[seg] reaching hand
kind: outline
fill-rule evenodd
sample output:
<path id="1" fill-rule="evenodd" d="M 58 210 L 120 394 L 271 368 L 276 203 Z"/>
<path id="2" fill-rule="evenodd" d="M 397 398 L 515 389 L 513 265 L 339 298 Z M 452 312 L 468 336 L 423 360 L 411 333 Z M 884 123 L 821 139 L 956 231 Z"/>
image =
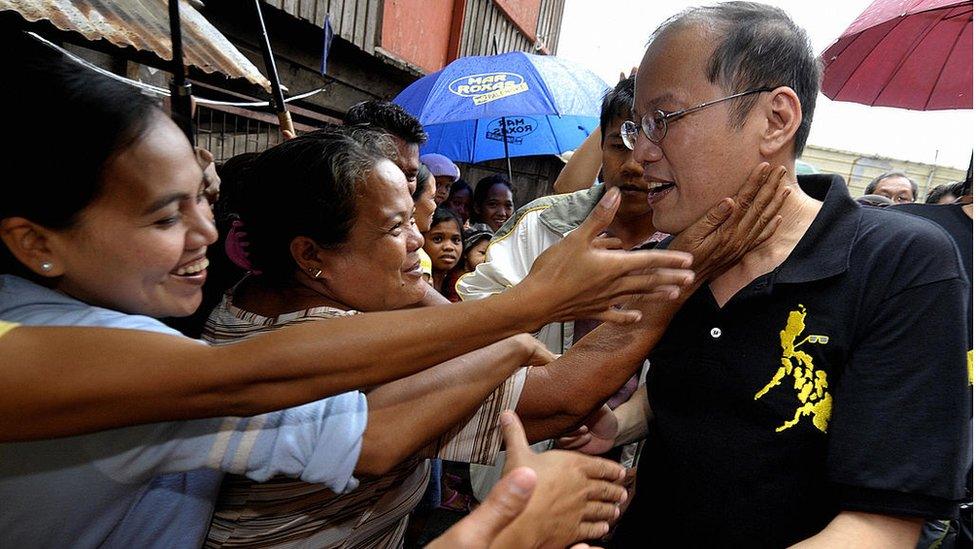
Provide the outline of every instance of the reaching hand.
<path id="1" fill-rule="evenodd" d="M 520 334 L 511 337 L 524 346 L 528 357 L 524 363 L 525 366 L 545 366 L 559 357 L 553 353 L 540 341 L 528 334 Z"/>
<path id="2" fill-rule="evenodd" d="M 555 449 L 538 455 L 530 449 L 522 426 L 514 412 L 504 412 L 501 418 L 502 429 L 505 440 L 508 458 L 505 467 L 506 472 L 521 467 L 531 467 L 539 477 L 535 491 L 526 509 L 497 540 L 498 546 L 565 547 L 577 541 L 598 538 L 609 532 L 609 523 L 619 516 L 618 505 L 626 500 L 626 490 L 614 483 L 623 480 L 625 470 L 613 461 Z"/>
<path id="3" fill-rule="evenodd" d="M 752 172 L 747 181 L 733 198 L 726 198 L 707 212 L 705 216 L 675 237 L 669 249 L 687 251 L 695 257 L 693 267 L 699 281 L 707 281 L 736 263 L 748 252 L 769 238 L 775 231 L 783 218 L 777 215 L 790 191 L 785 185 L 786 168 L 780 167 L 772 170 L 767 162 L 758 165 Z"/>
<path id="4" fill-rule="evenodd" d="M 640 311 L 612 308 L 613 304 L 624 302 L 628 296 L 641 296 L 645 299 L 667 300 L 677 297 L 676 288 L 681 288 L 691 283 L 695 275 L 686 268 L 691 265 L 691 256 L 684 252 L 656 250 L 626 251 L 614 249 L 613 240 L 600 236 L 613 219 L 620 202 L 619 189 L 611 188 L 583 223 L 561 241 L 547 250 L 536 259 L 527 277 L 517 286 L 527 307 L 533 306 L 546 307 L 543 316 L 547 322 L 587 318 L 622 323 L 635 322 L 640 319 Z"/>
<path id="5" fill-rule="evenodd" d="M 618 433 L 618 421 L 612 410 L 605 404 L 585 420 L 583 425 L 573 432 L 556 440 L 556 447 L 567 450 L 573 450 L 590 455 L 602 455 L 614 447 L 614 443 Z"/>

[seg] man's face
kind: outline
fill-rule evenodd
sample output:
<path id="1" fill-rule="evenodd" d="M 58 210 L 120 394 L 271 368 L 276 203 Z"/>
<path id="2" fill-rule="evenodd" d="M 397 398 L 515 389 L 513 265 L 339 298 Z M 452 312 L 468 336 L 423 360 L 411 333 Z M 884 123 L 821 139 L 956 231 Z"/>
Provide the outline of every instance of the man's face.
<path id="1" fill-rule="evenodd" d="M 913 195 L 911 182 L 907 178 L 900 176 L 891 176 L 880 181 L 876 186 L 874 193 L 875 194 L 887 197 L 897 204 L 907 203 L 911 203 L 915 201 L 914 195 Z"/>
<path id="2" fill-rule="evenodd" d="M 621 192 L 621 201 L 617 214 L 618 218 L 626 220 L 648 215 L 651 211 L 648 201 L 648 184 L 642 180 L 643 170 L 640 165 L 635 161 L 633 152 L 624 145 L 620 133 L 620 125 L 629 118 L 620 116 L 612 119 L 608 127 L 602 146 L 602 157 L 604 182 L 607 189 L 617 186 Z"/>
<path id="3" fill-rule="evenodd" d="M 762 160 L 759 148 L 763 119 L 754 106 L 741 129 L 733 129 L 730 125 L 729 103 L 721 103 L 689 114 L 676 120 L 669 121 L 667 133 L 661 143 L 654 144 L 640 131 L 634 153 L 635 160 L 643 167 L 643 181 L 652 187 L 650 198 L 656 229 L 673 234 L 681 232 L 725 197 L 732 196 L 746 180 L 752 168 Z M 637 74 L 633 120 L 639 123 L 643 115 L 652 115 L 656 109 L 673 112 L 727 96 L 727 92 L 706 79 L 706 61 L 713 49 L 712 40 L 699 28 L 689 27 L 672 31 L 655 40 L 645 54 Z"/>
<path id="4" fill-rule="evenodd" d="M 411 194 L 416 190 L 417 182 L 417 178 L 420 166 L 419 151 L 419 144 L 408 143 L 402 139 L 394 136 L 393 139 L 397 149 L 398 159 L 396 164 L 403 172 L 407 180 L 408 189 Z"/>

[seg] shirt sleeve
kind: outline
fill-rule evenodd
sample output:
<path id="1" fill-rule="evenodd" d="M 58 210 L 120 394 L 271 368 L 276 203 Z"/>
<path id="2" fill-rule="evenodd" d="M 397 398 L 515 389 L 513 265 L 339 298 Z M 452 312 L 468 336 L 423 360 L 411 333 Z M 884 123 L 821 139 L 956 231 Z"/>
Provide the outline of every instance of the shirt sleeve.
<path id="1" fill-rule="evenodd" d="M 353 474 L 360 452 L 367 419 L 366 395 L 358 392 L 349 392 L 301 406 L 248 418 L 232 417 L 156 424 L 115 430 L 84 437 L 84 447 L 102 473 L 120 482 L 143 482 L 156 475 L 206 468 L 242 475 L 259 482 L 281 475 L 325 485 L 336 493 L 347 492 L 359 485 Z"/>
<path id="2" fill-rule="evenodd" d="M 445 460 L 489 465 L 494 464 L 502 444 L 502 437 L 498 422 L 500 414 L 506 410 L 514 410 L 520 397 L 525 381 L 528 368 L 521 368 L 500 385 L 465 422 L 460 423 L 441 436 L 433 443 L 420 452 L 420 457 L 433 458 L 440 458 Z"/>
<path id="3" fill-rule="evenodd" d="M 954 515 L 954 502 L 962 498 L 970 444 L 971 411 L 966 365 L 966 315 L 967 285 L 961 276 L 911 286 L 884 299 L 863 327 L 835 393 L 828 443 L 827 476 L 835 484 L 841 509 L 887 514 L 942 518 Z"/>
<path id="4" fill-rule="evenodd" d="M 465 301 L 483 299 L 491 295 L 499 293 L 521 282 L 528 274 L 535 259 L 541 251 L 536 244 L 530 227 L 539 223 L 538 219 L 539 211 L 531 210 L 523 215 L 508 232 L 500 234 L 493 238 L 486 251 L 486 259 L 476 270 L 461 277 L 456 285 L 457 294 Z"/>

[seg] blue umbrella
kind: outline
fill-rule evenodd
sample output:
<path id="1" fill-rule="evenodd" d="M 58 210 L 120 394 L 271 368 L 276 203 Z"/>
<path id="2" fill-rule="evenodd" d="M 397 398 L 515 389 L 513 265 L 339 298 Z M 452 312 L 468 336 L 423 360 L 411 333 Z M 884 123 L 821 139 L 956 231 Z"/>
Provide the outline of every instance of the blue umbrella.
<path id="1" fill-rule="evenodd" d="M 460 58 L 441 70 L 418 79 L 393 100 L 419 119 L 430 136 L 421 153 L 437 152 L 457 161 L 474 163 L 492 159 L 547 154 L 556 155 L 577 148 L 598 124 L 601 99 L 608 87 L 602 79 L 580 65 L 557 57 L 513 52 L 492 56 L 476 56 Z"/>

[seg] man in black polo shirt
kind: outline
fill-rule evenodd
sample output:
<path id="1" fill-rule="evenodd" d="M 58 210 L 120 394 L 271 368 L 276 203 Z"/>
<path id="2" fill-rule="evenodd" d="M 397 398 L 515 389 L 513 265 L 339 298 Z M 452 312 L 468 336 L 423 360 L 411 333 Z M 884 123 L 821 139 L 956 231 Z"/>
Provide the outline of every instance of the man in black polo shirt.
<path id="1" fill-rule="evenodd" d="M 652 352 L 647 388 L 652 416 L 639 468 L 637 495 L 615 534 L 614 544 L 627 547 L 713 546 L 782 547 L 798 543 L 823 547 L 913 546 L 923 519 L 949 516 L 960 497 L 966 461 L 969 409 L 966 368 L 965 275 L 948 235 L 922 220 L 856 205 L 839 176 L 800 176 L 780 212 L 783 219 L 773 236 L 690 296 Z M 781 10 L 758 4 L 734 2 L 686 11 L 665 23 L 654 35 L 637 74 L 633 124 L 623 128 L 652 189 L 655 223 L 662 231 L 679 234 L 708 208 L 730 194 L 757 161 L 792 166 L 808 136 L 821 70 L 805 35 Z"/>

